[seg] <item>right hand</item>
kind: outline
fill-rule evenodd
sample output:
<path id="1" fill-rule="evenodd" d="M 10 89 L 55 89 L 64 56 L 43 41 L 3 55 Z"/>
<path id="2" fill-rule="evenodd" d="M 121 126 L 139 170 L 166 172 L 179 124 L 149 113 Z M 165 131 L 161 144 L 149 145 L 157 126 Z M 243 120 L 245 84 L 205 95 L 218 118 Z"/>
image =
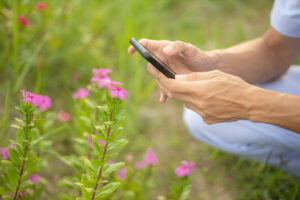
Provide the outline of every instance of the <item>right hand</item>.
<path id="1" fill-rule="evenodd" d="M 209 57 L 207 53 L 190 44 L 179 41 L 174 42 L 165 40 L 157 41 L 146 39 L 142 39 L 138 41 L 148 49 L 152 52 L 160 59 L 165 63 L 177 74 L 186 74 L 196 72 L 204 71 L 208 71 L 208 65 Z M 167 100 L 166 95 L 161 92 L 160 102 L 163 103 Z M 127 53 L 132 54 L 136 51 L 134 47 L 130 46 Z"/>

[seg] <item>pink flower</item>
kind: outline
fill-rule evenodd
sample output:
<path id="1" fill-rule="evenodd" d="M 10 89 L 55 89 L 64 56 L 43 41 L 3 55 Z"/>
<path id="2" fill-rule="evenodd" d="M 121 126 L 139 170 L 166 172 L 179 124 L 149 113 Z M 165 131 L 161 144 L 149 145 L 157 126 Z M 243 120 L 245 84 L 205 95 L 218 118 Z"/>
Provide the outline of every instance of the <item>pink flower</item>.
<path id="1" fill-rule="evenodd" d="M 39 107 L 41 111 L 44 111 L 50 108 L 52 105 L 51 99 L 47 96 L 44 96 L 38 95 L 39 97 Z"/>
<path id="2" fill-rule="evenodd" d="M 38 11 L 43 11 L 47 8 L 47 4 L 43 2 L 38 2 L 37 4 L 36 2 L 35 9 Z"/>
<path id="3" fill-rule="evenodd" d="M 63 122 L 69 122 L 71 119 L 71 117 L 69 113 L 63 111 L 59 111 L 61 112 L 58 112 L 58 119 Z"/>
<path id="4" fill-rule="evenodd" d="M 123 167 L 119 170 L 117 171 L 116 176 L 120 178 L 121 180 L 125 180 L 127 176 L 127 167 L 123 166 L 125 167 Z"/>
<path id="5" fill-rule="evenodd" d="M 30 181 L 35 184 L 38 185 L 39 179 L 40 176 L 37 174 L 35 174 L 29 177 L 29 181 Z"/>
<path id="6" fill-rule="evenodd" d="M 29 27 L 31 24 L 31 22 L 27 20 L 26 16 L 22 15 L 20 15 L 17 20 L 18 20 L 18 21 L 21 25 L 25 27 Z"/>
<path id="7" fill-rule="evenodd" d="M 102 79 L 97 82 L 99 88 L 104 88 L 105 86 L 110 90 L 114 90 L 116 87 L 113 85 L 123 85 L 123 83 L 113 81 L 110 79 L 104 78 L 106 79 Z"/>
<path id="8" fill-rule="evenodd" d="M 7 160 L 9 156 L 8 151 L 8 147 L 3 147 L 5 148 L 1 148 L 0 152 L 1 156 L 2 161 L 3 160 Z"/>
<path id="9" fill-rule="evenodd" d="M 88 96 L 89 96 L 89 92 L 86 90 L 82 88 L 79 88 L 77 92 L 73 94 L 73 99 L 79 99 L 84 98 Z"/>
<path id="10" fill-rule="evenodd" d="M 112 70 L 110 69 L 104 69 L 100 68 L 98 69 L 94 69 L 92 70 L 93 74 L 93 76 L 91 80 L 89 81 L 94 82 L 98 82 L 99 80 L 106 79 L 110 79 L 107 75 L 107 74 L 112 72 Z"/>
<path id="11" fill-rule="evenodd" d="M 92 138 L 88 138 L 89 145 L 92 150 L 94 146 L 93 147 L 93 143 Z M 98 139 L 99 144 L 102 146 L 105 142 L 102 140 Z"/>
<path id="12" fill-rule="evenodd" d="M 144 160 L 136 163 L 135 164 L 135 168 L 138 169 L 146 167 L 150 165 L 156 165 L 158 161 L 157 157 L 154 152 L 152 148 L 148 148 L 147 152 L 143 159 Z"/>
<path id="13" fill-rule="evenodd" d="M 111 98 L 114 98 L 119 97 L 122 101 L 126 99 L 128 95 L 126 91 L 123 89 L 119 87 L 116 87 L 110 91 Z"/>
<path id="14" fill-rule="evenodd" d="M 174 171 L 176 175 L 180 178 L 187 176 L 189 176 L 192 172 L 192 170 L 196 167 L 194 163 L 195 162 L 191 162 L 183 161 L 180 163 L 183 164 L 174 170 L 176 171 Z"/>
<path id="15" fill-rule="evenodd" d="M 23 94 L 23 102 L 31 103 L 34 107 L 40 107 L 38 108 L 42 111 L 44 111 L 50 108 L 52 105 L 51 99 L 47 96 L 45 96 L 33 94 L 24 90 L 21 90 L 21 91 Z"/>

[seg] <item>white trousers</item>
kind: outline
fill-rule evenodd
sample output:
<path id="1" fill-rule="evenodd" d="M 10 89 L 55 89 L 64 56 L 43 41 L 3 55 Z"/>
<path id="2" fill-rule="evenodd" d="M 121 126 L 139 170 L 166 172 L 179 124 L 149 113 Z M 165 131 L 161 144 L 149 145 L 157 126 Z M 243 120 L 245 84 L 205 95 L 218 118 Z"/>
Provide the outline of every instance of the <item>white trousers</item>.
<path id="1" fill-rule="evenodd" d="M 188 129 L 195 138 L 225 152 L 241 156 L 254 160 L 264 162 L 277 167 L 295 176 L 300 177 L 300 134 L 279 127 L 274 125 L 262 123 L 255 123 L 250 121 L 244 120 L 233 122 L 219 123 L 211 125 L 207 125 L 198 114 L 191 110 L 184 107 L 183 119 Z M 284 76 L 272 82 L 257 85 L 258 87 L 279 92 L 300 96 L 300 66 L 292 66 Z"/>

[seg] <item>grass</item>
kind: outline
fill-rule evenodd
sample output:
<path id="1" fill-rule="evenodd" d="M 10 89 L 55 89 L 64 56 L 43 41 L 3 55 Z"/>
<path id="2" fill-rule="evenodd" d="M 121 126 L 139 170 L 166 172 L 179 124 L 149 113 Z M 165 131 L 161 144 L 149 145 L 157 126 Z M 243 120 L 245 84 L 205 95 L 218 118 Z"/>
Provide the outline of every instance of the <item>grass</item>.
<path id="1" fill-rule="evenodd" d="M 160 194 L 166 192 L 170 180 L 165 179 L 172 173 L 173 169 L 182 159 L 195 160 L 198 166 L 193 179 L 192 199 L 300 199 L 300 181 L 289 175 L 260 163 L 252 162 L 223 153 L 193 139 L 184 127 L 181 118 L 182 105 L 178 102 L 171 101 L 165 105 L 158 104 L 158 94 L 154 82 L 146 72 L 144 60 L 137 55 L 130 56 L 126 54 L 130 37 L 158 39 L 179 40 L 191 43 L 204 50 L 227 47 L 234 44 L 260 36 L 269 26 L 269 13 L 273 2 L 266 0 L 256 1 L 248 0 L 244 1 L 228 0 L 213 1 L 205 0 L 152 1 L 148 0 L 133 0 L 71 1 L 49 0 L 47 12 L 40 13 L 34 11 L 35 1 L 15 1 L 5 0 L 0 2 L 0 108 L 1 146 L 5 145 L 13 134 L 9 125 L 15 115 L 14 108 L 20 96 L 18 91 L 22 88 L 48 95 L 54 100 L 54 109 L 58 111 L 62 109 L 71 112 L 72 92 L 89 82 L 92 68 L 113 68 L 115 79 L 124 82 L 128 91 L 126 133 L 131 141 L 125 150 L 138 156 L 149 146 L 153 146 L 160 156 L 160 163 L 156 177 L 158 190 L 153 193 Z M 53 195 L 57 190 L 55 184 L 62 176 L 71 172 L 55 158 L 43 175 L 49 179 L 49 186 L 46 191 L 47 199 L 56 199 Z M 62 153 L 68 153 L 68 149 L 71 145 L 68 137 L 72 129 L 54 138 L 54 147 Z M 20 27 L 15 17 L 22 14 L 28 15 L 33 25 L 28 29 Z M 58 174 L 52 175 L 51 167 L 60 167 Z"/>

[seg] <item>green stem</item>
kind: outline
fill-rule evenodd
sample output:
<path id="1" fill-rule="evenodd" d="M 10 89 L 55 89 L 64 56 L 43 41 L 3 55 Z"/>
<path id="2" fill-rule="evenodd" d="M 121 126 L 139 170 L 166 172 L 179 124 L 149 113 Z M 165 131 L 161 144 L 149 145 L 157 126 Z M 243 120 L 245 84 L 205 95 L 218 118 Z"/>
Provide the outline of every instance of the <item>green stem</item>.
<path id="1" fill-rule="evenodd" d="M 27 116 L 31 113 L 26 113 L 26 126 L 24 130 L 25 130 L 25 132 L 26 138 L 24 151 L 23 158 L 20 169 L 19 178 L 16 190 L 14 194 L 14 195 L 13 199 L 16 200 L 18 196 L 18 194 L 22 179 L 24 171 L 24 170 L 26 159 L 28 152 L 30 142 L 29 139 L 28 134 L 29 136 L 29 129 L 30 131 L 29 125 L 31 122 L 31 120 L 29 120 L 29 116 Z M 31 119 L 33 118 L 31 115 Z"/>
<path id="2" fill-rule="evenodd" d="M 102 166 L 100 167 L 96 183 L 96 185 L 95 185 L 93 194 L 92 199 L 93 200 L 95 199 L 96 189 L 97 191 L 99 181 L 101 180 L 102 172 L 104 165 L 103 165 L 107 151 L 107 148 L 109 143 L 107 142 L 106 141 L 102 157 Z M 110 134 L 111 128 L 111 124 L 110 124 L 108 129 L 107 131 L 107 135 L 106 137 L 108 138 Z M 112 121 L 112 118 L 113 110 L 111 110 L 110 115 L 110 121 Z"/>

